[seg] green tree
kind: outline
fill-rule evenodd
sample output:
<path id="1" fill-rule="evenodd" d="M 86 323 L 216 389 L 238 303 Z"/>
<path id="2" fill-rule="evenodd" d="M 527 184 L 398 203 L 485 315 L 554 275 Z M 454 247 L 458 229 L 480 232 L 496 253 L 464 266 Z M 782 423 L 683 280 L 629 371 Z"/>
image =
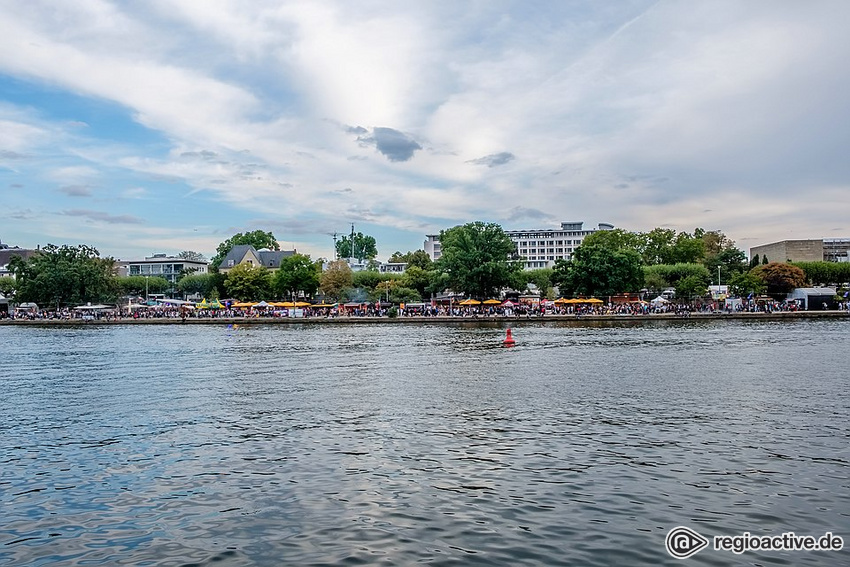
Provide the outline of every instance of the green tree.
<path id="1" fill-rule="evenodd" d="M 159 294 L 163 293 L 171 287 L 171 283 L 166 279 L 160 276 L 135 276 L 115 277 L 115 283 L 118 290 L 121 295 L 132 295 L 143 296 L 147 293 Z"/>
<path id="2" fill-rule="evenodd" d="M 117 298 L 118 292 L 115 283 L 113 258 L 100 258 L 99 253 L 95 248 L 85 245 L 72 246 L 64 245 L 60 247 L 49 244 L 40 249 L 38 253 L 26 260 L 16 255 L 10 259 L 9 268 L 16 278 L 16 301 L 21 302 L 34 302 L 41 305 L 60 307 L 87 303 L 112 302 Z"/>
<path id="3" fill-rule="evenodd" d="M 808 281 L 815 285 L 840 285 L 846 282 L 850 281 L 850 263 L 840 262 L 815 261 L 813 262 L 794 262 L 791 264 L 798 267 L 803 270 Z"/>
<path id="4" fill-rule="evenodd" d="M 212 269 L 217 269 L 224 258 L 234 246 L 241 245 L 250 245 L 257 249 L 280 250 L 280 246 L 272 233 L 260 230 L 257 230 L 245 233 L 238 233 L 223 242 L 217 247 L 216 254 L 212 259 L 210 263 Z"/>
<path id="5" fill-rule="evenodd" d="M 572 261 L 556 260 L 552 281 L 559 286 L 562 295 L 573 294 L 606 296 L 624 292 L 636 292 L 642 287 L 644 280 L 640 256 L 633 250 L 614 250 L 598 245 L 587 245 L 583 243 L 573 254 Z"/>
<path id="6" fill-rule="evenodd" d="M 5 297 L 11 297 L 15 294 L 16 286 L 16 281 L 13 277 L 4 276 L 0 278 L 0 293 Z"/>
<path id="7" fill-rule="evenodd" d="M 352 248 L 352 235 L 346 235 L 336 242 L 336 249 L 337 255 L 341 258 L 355 258 L 362 262 L 366 259 L 372 259 L 377 256 L 376 239 L 371 236 L 365 235 L 361 232 L 357 232 L 353 237 L 353 251 Z"/>
<path id="8" fill-rule="evenodd" d="M 399 285 L 392 288 L 389 293 L 389 298 L 390 302 L 395 304 L 417 302 L 422 300 L 420 293 L 415 289 Z"/>
<path id="9" fill-rule="evenodd" d="M 272 278 L 272 286 L 278 297 L 288 298 L 301 293 L 306 296 L 312 296 L 318 290 L 320 274 L 317 267 L 308 255 L 295 254 L 281 260 L 280 267 Z"/>
<path id="10" fill-rule="evenodd" d="M 418 266 L 412 265 L 405 270 L 400 282 L 402 286 L 417 290 L 421 297 L 426 297 L 430 295 L 430 288 L 435 276 L 435 271 L 428 271 Z"/>
<path id="11" fill-rule="evenodd" d="M 760 259 L 758 254 L 755 254 L 752 258 L 749 264 L 750 269 L 752 269 L 760 265 Z"/>
<path id="12" fill-rule="evenodd" d="M 447 275 L 447 284 L 456 291 L 468 293 L 474 297 L 484 298 L 496 296 L 500 289 L 510 284 L 513 274 L 521 269 L 520 263 L 516 261 L 515 246 L 511 239 L 498 224 L 477 221 L 440 231 L 440 237 L 442 256 L 436 263 L 439 271 Z"/>
<path id="13" fill-rule="evenodd" d="M 329 263 L 327 267 L 322 273 L 320 277 L 320 291 L 329 298 L 335 299 L 339 299 L 345 289 L 352 287 L 353 281 L 352 272 L 348 264 L 345 260 L 337 260 Z"/>
<path id="14" fill-rule="evenodd" d="M 802 269 L 787 263 L 772 262 L 761 265 L 750 272 L 764 281 L 767 286 L 768 293 L 787 293 L 798 287 L 804 287 L 806 284 L 806 276 Z"/>
<path id="15" fill-rule="evenodd" d="M 263 300 L 270 297 L 271 283 L 270 272 L 263 266 L 254 266 L 247 264 L 238 264 L 227 272 L 224 284 L 224 288 L 228 295 L 241 301 L 256 301 Z"/>
<path id="16" fill-rule="evenodd" d="M 729 287 L 732 294 L 742 297 L 747 297 L 751 294 L 755 296 L 763 294 L 766 289 L 766 284 L 762 278 L 752 272 L 734 274 L 729 281 Z"/>
<path id="17" fill-rule="evenodd" d="M 213 296 L 213 291 L 216 286 L 216 274 L 208 273 L 203 274 L 196 274 L 188 275 L 180 279 L 177 285 L 178 291 L 184 295 L 198 295 L 205 298 Z"/>
<path id="18" fill-rule="evenodd" d="M 391 263 L 407 263 L 409 267 L 417 267 L 426 270 L 431 269 L 433 262 L 428 253 L 421 249 L 412 252 L 408 252 L 404 254 L 398 251 L 394 252 L 388 261 Z"/>
<path id="19" fill-rule="evenodd" d="M 707 292 L 707 285 L 704 279 L 696 275 L 688 275 L 677 282 L 675 286 L 676 292 L 676 297 L 682 299 L 687 300 L 696 297 L 704 296 Z"/>

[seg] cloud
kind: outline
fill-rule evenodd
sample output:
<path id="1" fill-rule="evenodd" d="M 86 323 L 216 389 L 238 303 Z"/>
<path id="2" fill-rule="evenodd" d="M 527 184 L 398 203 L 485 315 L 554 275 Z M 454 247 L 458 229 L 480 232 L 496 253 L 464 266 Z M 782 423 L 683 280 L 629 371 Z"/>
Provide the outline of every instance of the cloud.
<path id="1" fill-rule="evenodd" d="M 20 160 L 25 159 L 30 156 L 24 154 L 13 151 L 7 150 L 0 150 L 0 160 Z"/>
<path id="2" fill-rule="evenodd" d="M 516 221 L 525 219 L 546 222 L 551 222 L 555 220 L 553 215 L 537 209 L 517 206 L 511 209 L 506 219 L 509 221 Z"/>
<path id="3" fill-rule="evenodd" d="M 350 128 L 349 132 L 358 134 L 357 141 L 363 145 L 375 146 L 379 152 L 386 156 L 391 162 L 408 161 L 413 157 L 415 151 L 422 149 L 422 146 L 405 133 L 391 128 L 381 127 L 377 127 L 372 130 L 371 135 L 362 127 Z"/>
<path id="4" fill-rule="evenodd" d="M 87 185 L 69 185 L 60 188 L 59 191 L 70 197 L 88 197 L 92 196 L 91 186 Z"/>
<path id="5" fill-rule="evenodd" d="M 468 160 L 467 162 L 475 165 L 485 165 L 491 168 L 496 166 L 503 165 L 515 159 L 515 156 L 509 152 L 501 152 L 496 154 L 492 154 L 472 160 Z"/>
<path id="6" fill-rule="evenodd" d="M 92 221 L 104 222 L 110 224 L 142 224 L 146 221 L 137 217 L 129 215 L 113 215 L 105 212 L 81 209 L 71 209 L 59 213 L 66 216 L 79 217 L 87 218 Z"/>

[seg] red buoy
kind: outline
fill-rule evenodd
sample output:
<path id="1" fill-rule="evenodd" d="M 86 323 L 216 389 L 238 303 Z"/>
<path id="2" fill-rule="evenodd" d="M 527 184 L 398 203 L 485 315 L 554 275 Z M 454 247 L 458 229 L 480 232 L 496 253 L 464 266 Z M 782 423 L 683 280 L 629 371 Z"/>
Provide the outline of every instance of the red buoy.
<path id="1" fill-rule="evenodd" d="M 509 346 L 514 346 L 516 341 L 515 340 L 512 336 L 512 332 L 510 328 L 507 329 L 506 337 L 503 342 L 503 345 L 506 346 L 511 347 Z"/>

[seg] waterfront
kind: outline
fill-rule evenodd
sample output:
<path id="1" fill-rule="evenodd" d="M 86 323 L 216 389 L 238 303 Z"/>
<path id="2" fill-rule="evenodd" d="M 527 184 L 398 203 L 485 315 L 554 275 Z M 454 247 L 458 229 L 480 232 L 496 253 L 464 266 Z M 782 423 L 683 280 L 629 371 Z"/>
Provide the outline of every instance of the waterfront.
<path id="1" fill-rule="evenodd" d="M 664 550 L 664 536 L 674 526 L 687 525 L 706 535 L 789 532 L 850 536 L 850 469 L 847 454 L 850 408 L 846 367 L 850 320 L 799 320 L 783 321 L 649 321 L 641 325 L 616 322 L 524 323 L 514 326 L 515 349 L 500 348 L 505 324 L 332 325 L 178 326 L 0 327 L 2 396 L 0 406 L 3 525 L 0 529 L 0 564 L 210 564 L 231 565 L 386 564 L 537 565 L 680 564 Z M 751 552 L 741 556 L 706 549 L 688 561 L 700 566 L 739 563 L 816 565 L 841 563 L 834 553 Z"/>

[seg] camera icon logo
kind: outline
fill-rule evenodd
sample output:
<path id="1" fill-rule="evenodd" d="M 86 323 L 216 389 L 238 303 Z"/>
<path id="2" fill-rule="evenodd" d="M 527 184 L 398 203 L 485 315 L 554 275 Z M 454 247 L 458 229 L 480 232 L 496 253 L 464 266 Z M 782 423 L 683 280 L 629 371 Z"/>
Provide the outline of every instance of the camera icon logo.
<path id="1" fill-rule="evenodd" d="M 666 548 L 669 554 L 674 557 L 680 559 L 684 559 L 692 556 L 704 548 L 709 544 L 709 540 L 687 527 L 683 526 L 679 526 L 672 529 L 668 534 L 665 541 Z"/>

